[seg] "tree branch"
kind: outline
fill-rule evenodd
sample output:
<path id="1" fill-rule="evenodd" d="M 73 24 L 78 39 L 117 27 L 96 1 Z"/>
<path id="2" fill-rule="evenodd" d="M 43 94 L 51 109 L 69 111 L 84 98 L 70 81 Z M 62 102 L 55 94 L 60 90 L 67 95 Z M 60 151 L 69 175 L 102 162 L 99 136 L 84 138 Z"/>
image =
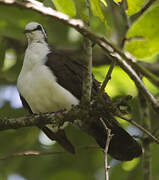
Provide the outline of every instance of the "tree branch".
<path id="1" fill-rule="evenodd" d="M 17 129 L 25 127 L 37 126 L 39 124 L 44 125 L 48 124 L 52 124 L 54 128 L 60 125 L 60 119 L 63 118 L 64 115 L 62 114 L 66 111 L 63 112 L 50 113 L 40 114 L 35 114 L 21 117 L 17 118 L 8 118 L 0 119 L 0 129 L 1 131 L 6 130 L 13 129 Z"/>
<path id="2" fill-rule="evenodd" d="M 159 140 L 148 130 L 143 127 L 139 124 L 131 119 L 118 115 L 116 115 L 122 119 L 127 121 L 139 129 L 144 133 L 149 136 L 152 140 L 158 144 L 159 144 Z"/>
<path id="3" fill-rule="evenodd" d="M 147 69 L 147 70 L 156 75 L 159 76 L 159 60 L 155 61 L 157 62 L 151 63 L 150 63 L 142 61 L 141 61 L 136 62 Z"/>
<path id="4" fill-rule="evenodd" d="M 152 106 L 154 110 L 155 110 L 158 115 L 159 113 L 159 104 L 152 94 L 151 94 L 145 86 L 141 79 L 140 78 L 137 74 L 127 62 L 122 60 L 123 59 L 118 59 L 118 62 L 122 67 L 127 73 L 135 83 L 138 88 L 143 94 L 147 100 Z"/>
<path id="5" fill-rule="evenodd" d="M 67 153 L 67 151 L 50 151 L 52 152 L 42 151 L 28 150 L 29 151 L 20 152 L 12 153 L 2 157 L 0 157 L 0 160 L 6 160 L 17 157 L 32 156 L 37 156 L 37 157 L 41 156 L 56 155 L 64 153 Z M 89 145 L 87 146 L 80 146 L 75 149 L 78 151 L 84 149 L 91 149 L 100 150 L 102 149 L 97 146 Z"/>
<path id="6" fill-rule="evenodd" d="M 105 78 L 101 86 L 100 92 L 102 92 L 100 93 L 104 92 L 106 86 L 108 82 L 111 78 L 111 75 L 115 65 L 116 64 L 114 60 L 113 60 L 110 66 Z"/>
<path id="7" fill-rule="evenodd" d="M 82 91 L 83 89 L 82 101 L 84 100 L 85 102 L 85 100 L 89 101 L 91 97 L 92 80 L 92 45 L 91 41 L 87 38 L 84 38 L 84 43 L 83 41 L 84 48 L 83 53 L 84 51 L 84 57 L 83 62 L 84 60 L 83 64 L 84 64 L 86 68 L 86 72 L 85 70 L 83 76 L 83 82 L 82 80 L 83 86 Z"/>
<path id="8" fill-rule="evenodd" d="M 82 123 L 83 128 L 87 129 L 89 127 L 89 123 L 90 123 L 95 120 L 92 118 L 96 117 L 96 113 L 98 113 L 93 110 L 97 107 L 93 105 L 97 105 L 98 103 L 102 104 L 99 102 L 94 101 L 94 103 L 94 104 L 87 104 L 85 107 L 75 106 L 69 111 L 62 110 L 57 112 L 49 113 L 34 114 L 32 115 L 16 118 L 0 118 L 0 131 L 12 129 L 16 129 L 20 128 L 29 127 L 33 126 L 50 124 L 54 127 L 61 127 L 64 123 L 65 122 L 70 122 L 78 125 L 79 121 L 76 121 L 77 119 L 82 121 L 79 122 Z M 148 135 L 152 140 L 158 144 L 159 144 L 159 140 L 149 131 L 142 127 L 142 126 L 138 124 L 134 121 L 125 117 L 123 117 L 119 115 L 116 115 L 123 119 L 129 122 L 138 128 L 144 133 Z M 103 109 L 107 109 L 107 107 L 101 105 L 99 111 L 103 111 Z M 113 112 L 110 112 L 110 114 L 112 113 L 113 115 Z M 82 110 L 85 109 L 85 111 Z M 109 108 L 109 110 L 108 113 L 110 110 Z"/>
<path id="9" fill-rule="evenodd" d="M 82 92 L 83 90 L 82 97 L 82 101 L 80 102 L 90 101 L 91 97 L 92 81 L 92 44 L 91 40 L 86 37 L 84 37 L 83 44 L 83 61 L 82 59 L 83 64 L 86 68 L 86 72 L 85 70 L 83 76 L 83 82 L 82 80 L 83 85 Z M 86 5 L 87 10 L 88 14 L 88 22 L 85 22 L 86 25 L 84 25 L 89 27 L 89 19 L 90 13 L 89 0 L 87 0 Z"/>
<path id="10" fill-rule="evenodd" d="M 104 160 L 105 168 L 105 180 L 109 180 L 109 171 L 108 160 L 108 156 L 107 158 L 108 154 L 108 150 L 111 139 L 113 135 L 111 133 L 111 129 L 108 128 L 102 118 L 100 118 L 100 120 L 102 123 L 106 131 L 107 136 L 106 139 L 106 143 L 104 151 L 104 156 L 105 162 Z"/>
<path id="11" fill-rule="evenodd" d="M 46 113 L 34 114 L 21 117 L 17 118 L 0 118 L 0 131 L 12 129 L 19 129 L 19 128 L 35 126 L 40 125 L 44 125 L 51 124 L 53 128 L 54 127 L 58 127 L 62 126 L 64 122 L 68 121 L 73 123 L 75 121 L 77 117 L 83 119 L 84 119 L 85 113 L 77 106 L 75 107 L 73 107 L 70 111 L 62 110 L 55 112 L 50 113 Z"/>

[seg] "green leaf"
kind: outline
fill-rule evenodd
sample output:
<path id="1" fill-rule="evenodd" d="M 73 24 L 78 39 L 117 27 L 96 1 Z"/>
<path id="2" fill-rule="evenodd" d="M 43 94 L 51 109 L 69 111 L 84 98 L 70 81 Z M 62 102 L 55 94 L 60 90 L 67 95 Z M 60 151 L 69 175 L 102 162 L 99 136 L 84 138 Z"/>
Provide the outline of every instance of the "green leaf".
<path id="1" fill-rule="evenodd" d="M 90 2 L 92 13 L 93 11 L 94 16 L 96 16 L 100 18 L 102 20 L 104 20 L 104 16 L 102 11 L 101 8 L 100 4 L 100 0 L 91 0 Z"/>
<path id="2" fill-rule="evenodd" d="M 145 2 L 145 0 L 127 0 L 128 5 L 128 9 L 127 14 L 130 16 L 138 12 L 143 6 Z"/>
<path id="3" fill-rule="evenodd" d="M 53 3 L 58 11 L 62 12 L 70 16 L 70 17 L 74 17 L 76 14 L 76 10 L 75 5 L 73 0 L 52 0 Z"/>
<path id="4" fill-rule="evenodd" d="M 140 17 L 138 21 L 132 25 L 127 34 L 127 38 L 131 40 L 129 41 L 127 41 L 125 45 L 126 50 L 128 51 L 138 58 L 142 59 L 143 58 L 147 58 L 152 56 L 159 52 L 159 34 L 158 36 L 159 28 L 159 22 L 158 24 L 159 16 L 159 3 L 156 5 L 155 5 L 147 11 L 144 15 Z"/>

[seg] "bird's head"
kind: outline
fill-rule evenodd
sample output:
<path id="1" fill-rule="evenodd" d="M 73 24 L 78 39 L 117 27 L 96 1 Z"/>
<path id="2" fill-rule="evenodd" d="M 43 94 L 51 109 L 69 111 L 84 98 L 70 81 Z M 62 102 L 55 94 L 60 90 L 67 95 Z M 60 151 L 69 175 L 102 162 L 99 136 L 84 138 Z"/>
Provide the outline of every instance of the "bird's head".
<path id="1" fill-rule="evenodd" d="M 47 42 L 47 36 L 45 31 L 43 27 L 39 23 L 35 22 L 31 22 L 27 24 L 25 28 L 24 33 L 26 34 L 28 41 L 29 44 L 33 42 Z"/>

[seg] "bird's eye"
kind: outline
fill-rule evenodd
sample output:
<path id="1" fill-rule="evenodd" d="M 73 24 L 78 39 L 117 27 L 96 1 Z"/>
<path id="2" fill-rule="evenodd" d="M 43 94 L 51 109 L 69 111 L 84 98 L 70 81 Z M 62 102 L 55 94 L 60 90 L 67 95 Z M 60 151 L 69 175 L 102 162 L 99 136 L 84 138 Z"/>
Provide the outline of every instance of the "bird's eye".
<path id="1" fill-rule="evenodd" d="M 43 26 L 39 25 L 34 29 L 29 31 L 33 32 L 39 30 L 39 31 L 43 31 L 42 27 Z"/>
<path id="2" fill-rule="evenodd" d="M 39 24 L 36 29 L 37 30 L 42 30 L 42 28 Z"/>

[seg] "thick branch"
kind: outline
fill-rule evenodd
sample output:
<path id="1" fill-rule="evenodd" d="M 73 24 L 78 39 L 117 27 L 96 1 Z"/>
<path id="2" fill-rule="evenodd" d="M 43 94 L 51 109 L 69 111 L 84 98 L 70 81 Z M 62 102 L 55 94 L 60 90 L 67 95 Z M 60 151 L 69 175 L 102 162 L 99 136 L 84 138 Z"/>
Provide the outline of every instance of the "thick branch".
<path id="1" fill-rule="evenodd" d="M 86 104 L 81 106 L 77 106 L 73 107 L 70 111 L 62 111 L 51 113 L 47 113 L 35 114 L 18 118 L 8 118 L 0 119 L 0 131 L 4 130 L 15 129 L 26 127 L 30 127 L 33 126 L 50 124 L 54 127 L 62 127 L 65 121 L 66 122 L 70 122 L 76 124 L 84 129 L 89 131 L 89 127 L 93 124 L 90 124 L 97 119 L 96 118 L 97 112 L 95 111 L 96 107 L 99 103 L 101 108 L 100 110 L 98 106 L 98 112 L 102 112 L 104 109 L 112 114 L 114 113 L 109 110 L 111 109 L 107 110 L 106 109 L 109 108 L 109 104 L 108 107 L 103 104 L 103 107 L 101 102 L 98 102 L 94 101 L 94 103 L 92 104 Z M 126 120 L 141 130 L 142 132 L 147 134 L 152 140 L 158 144 L 159 144 L 159 140 L 154 136 L 147 130 L 135 122 L 133 120 L 122 117 L 118 115 L 120 117 Z M 78 120 L 78 121 L 75 120 L 79 119 Z"/>
<path id="2" fill-rule="evenodd" d="M 84 71 L 83 78 L 83 82 L 82 80 L 83 86 L 82 91 L 83 89 L 82 98 L 82 102 L 89 101 L 90 101 L 91 97 L 92 81 L 92 44 L 91 40 L 86 37 L 84 37 L 83 44 L 83 59 L 82 61 L 85 67 L 86 67 L 86 71 Z M 89 21 L 85 22 L 86 26 L 90 27 L 89 26 L 90 11 L 89 0 L 87 0 L 86 4 L 87 8 L 88 16 L 88 20 Z"/>
<path id="3" fill-rule="evenodd" d="M 87 38 L 84 38 L 84 51 L 83 49 L 84 55 L 83 64 L 85 65 L 86 69 L 85 73 L 84 71 L 83 82 L 83 93 L 82 100 L 85 100 L 83 101 L 87 100 L 89 101 L 91 97 L 91 93 L 92 81 L 92 45 L 91 41 Z"/>
<path id="4" fill-rule="evenodd" d="M 25 127 L 29 127 L 33 126 L 42 125 L 51 124 L 53 128 L 56 127 L 63 127 L 61 126 L 65 123 L 63 122 L 69 122 L 74 123 L 76 119 L 85 121 L 85 118 L 87 122 L 89 120 L 86 118 L 87 112 L 88 111 L 83 111 L 81 107 L 77 106 L 74 106 L 70 111 L 66 110 L 61 110 L 56 112 L 48 113 L 34 114 L 22 117 L 16 118 L 3 118 L 5 119 L 0 118 L 0 130 L 16 129 Z M 89 118 L 91 118 L 92 117 L 87 117 Z M 88 107 L 89 109 L 89 104 Z M 79 124 L 79 121 L 78 122 Z"/>
<path id="5" fill-rule="evenodd" d="M 16 129 L 26 127 L 36 126 L 40 124 L 43 125 L 48 124 L 52 124 L 54 128 L 55 127 L 59 126 L 61 123 L 61 119 L 64 119 L 64 115 L 66 112 L 64 111 L 60 111 L 62 112 L 51 113 L 39 114 L 35 114 L 22 117 L 16 118 L 8 118 L 0 119 L 0 130 Z M 71 122 L 71 119 L 70 120 Z"/>

